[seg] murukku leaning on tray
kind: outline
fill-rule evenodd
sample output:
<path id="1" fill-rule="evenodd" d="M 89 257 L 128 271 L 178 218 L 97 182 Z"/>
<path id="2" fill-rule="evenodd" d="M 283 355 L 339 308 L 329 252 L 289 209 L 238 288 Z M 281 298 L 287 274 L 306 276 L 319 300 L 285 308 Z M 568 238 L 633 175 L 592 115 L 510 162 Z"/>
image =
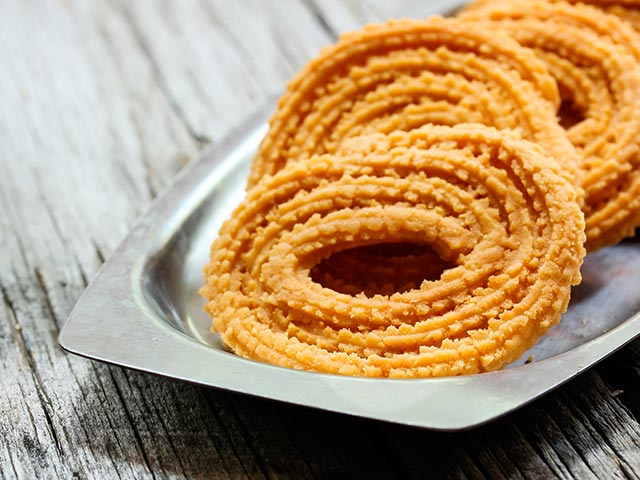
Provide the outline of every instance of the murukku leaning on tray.
<path id="1" fill-rule="evenodd" d="M 252 188 L 213 242 L 211 260 L 205 270 L 208 282 L 201 292 L 207 299 L 206 308 L 224 342 L 240 355 L 282 366 L 339 374 L 393 377 L 422 377 L 467 374 L 495 370 L 516 359 L 560 319 L 568 304 L 571 286 L 580 281 L 579 269 L 584 255 L 584 223 L 574 186 L 564 178 L 557 163 L 541 148 L 509 131 L 502 132 L 475 123 L 454 127 L 428 126 L 410 131 L 356 137 L 331 154 L 311 157 L 304 162 L 291 162 L 273 176 L 266 176 Z M 418 288 L 389 295 L 345 295 L 313 282 L 309 271 L 323 259 L 348 248 L 385 242 L 408 242 L 429 245 L 443 259 L 455 264 L 435 280 L 425 280 Z"/>

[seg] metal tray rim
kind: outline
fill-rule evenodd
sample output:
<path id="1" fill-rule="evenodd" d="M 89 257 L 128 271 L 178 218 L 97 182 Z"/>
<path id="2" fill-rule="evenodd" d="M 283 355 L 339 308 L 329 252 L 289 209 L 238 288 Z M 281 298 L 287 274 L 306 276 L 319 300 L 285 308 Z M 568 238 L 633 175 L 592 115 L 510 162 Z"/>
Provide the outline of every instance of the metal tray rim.
<path id="1" fill-rule="evenodd" d="M 636 314 L 605 334 L 574 349 L 544 360 L 502 371 L 459 377 L 405 380 L 357 378 L 285 369 L 240 358 L 228 353 L 218 352 L 171 328 L 146 304 L 139 290 L 142 266 L 162 243 L 162 228 L 169 221 L 173 226 L 188 216 L 190 209 L 176 210 L 175 205 L 192 205 L 207 192 L 207 186 L 225 165 L 225 160 L 250 140 L 262 134 L 271 105 L 261 110 L 217 146 L 206 149 L 178 175 L 174 182 L 161 194 L 102 268 L 78 301 L 59 335 L 59 343 L 66 351 L 95 360 L 198 384 L 331 411 L 437 430 L 455 431 L 478 426 L 519 408 L 579 374 L 640 334 L 640 314 Z"/>

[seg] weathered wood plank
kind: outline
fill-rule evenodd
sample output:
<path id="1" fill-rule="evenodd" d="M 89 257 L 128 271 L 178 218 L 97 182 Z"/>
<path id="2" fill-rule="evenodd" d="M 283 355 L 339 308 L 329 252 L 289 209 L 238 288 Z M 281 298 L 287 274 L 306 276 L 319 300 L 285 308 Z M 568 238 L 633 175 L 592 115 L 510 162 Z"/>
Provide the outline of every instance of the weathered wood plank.
<path id="1" fill-rule="evenodd" d="M 10 408 L 2 422 L 5 450 L 15 459 L 0 458 L 0 465 L 11 462 L 13 473 L 22 478 L 70 477 L 74 472 L 88 478 L 104 478 L 116 474 L 125 478 L 137 478 L 150 472 L 140 460 L 142 456 L 111 379 L 91 364 L 64 355 L 56 345 L 57 330 L 75 300 L 106 255 L 112 250 L 154 193 L 153 179 L 147 176 L 143 153 L 152 138 L 138 131 L 137 126 L 167 125 L 154 133 L 153 150 L 159 166 L 171 158 L 172 170 L 155 169 L 164 183 L 179 167 L 174 160 L 195 151 L 195 146 L 179 119 L 174 115 L 148 73 L 146 82 L 125 85 L 126 78 L 109 50 L 118 46 L 102 37 L 115 28 L 121 28 L 111 36 L 126 44 L 122 59 L 144 65 L 144 55 L 127 46 L 126 25 L 110 13 L 106 5 L 97 10 L 81 10 L 87 5 L 37 2 L 3 3 L 0 37 L 6 68 L 13 73 L 0 83 L 3 107 L 0 119 L 3 142 L 3 178 L 1 182 L 3 219 L 3 268 L 0 275 L 4 298 L 10 314 L 4 318 L 19 328 L 9 342 L 20 347 L 12 357 L 28 367 L 28 373 L 3 368 L 3 386 L 17 386 L 21 393 L 9 392 Z M 106 458 L 96 458 L 96 445 L 107 445 L 111 454 Z M 91 389 L 82 388 L 87 377 L 95 383 Z M 2 345 L 1 352 L 10 352 L 8 345 Z M 145 75 L 144 69 L 138 68 L 137 75 Z"/>
<path id="2" fill-rule="evenodd" d="M 287 79 L 337 33 L 408 10 L 412 2 L 314 0 L 244 0 L 135 1 L 32 0 L 0 3 L 0 46 L 5 74 L 0 77 L 0 166 L 0 293 L 0 478 L 325 478 L 329 477 L 442 478 L 639 478 L 640 342 L 635 342 L 601 366 L 513 415 L 471 432 L 442 434 L 358 419 L 204 389 L 91 362 L 62 353 L 55 343 L 58 329 L 84 287 L 151 200 L 204 143 L 217 141 L 261 102 L 281 92 Z"/>
<path id="3" fill-rule="evenodd" d="M 64 355 L 56 345 L 57 330 L 83 288 L 147 204 L 205 140 L 217 140 L 283 83 L 296 67 L 314 52 L 303 50 L 309 42 L 297 42 L 278 62 L 279 76 L 269 70 L 273 63 L 256 56 L 256 72 L 242 71 L 245 64 L 234 57 L 237 48 L 229 39 L 243 30 L 224 31 L 213 23 L 217 15 L 235 15 L 213 4 L 194 2 L 179 4 L 182 31 L 151 30 L 146 40 L 134 21 L 136 16 L 121 4 L 102 2 L 32 2 L 2 6 L 1 50 L 8 53 L 4 65 L 12 74 L 0 83 L 4 176 L 0 179 L 2 267 L 0 274 L 4 306 L 0 314 L 3 387 L 3 412 L 0 469 L 4 475 L 26 478 L 66 477 L 76 473 L 84 478 L 139 477 L 253 476 L 256 461 L 239 440 L 235 445 L 224 441 L 227 425 L 214 421 L 202 423 L 202 418 L 212 415 L 199 389 L 163 382 Z M 169 24 L 177 19 L 158 1 L 135 5 L 143 12 L 158 12 L 147 20 Z M 176 423 L 175 410 L 194 412 L 187 423 Z M 258 22 L 269 39 L 275 25 Z M 216 59 L 221 39 L 226 42 L 224 57 Z M 270 7 L 254 4 L 251 11 L 259 15 Z M 209 81 L 206 96 L 198 91 L 200 81 Z M 212 97 L 223 104 L 215 110 L 206 104 Z M 292 1 L 289 6 L 310 17 L 305 8 Z M 180 49 L 151 55 L 169 45 L 178 45 Z M 322 32 L 321 26 L 306 24 L 307 32 Z M 289 23 L 301 32 L 300 18 L 291 18 Z M 198 33 L 191 29 L 204 19 L 208 22 Z M 246 8 L 232 20 L 240 27 Z M 264 91 L 261 77 L 269 79 L 271 91 Z M 189 109 L 189 105 L 205 106 L 201 110 Z M 201 64 L 205 71 L 191 71 Z M 200 133 L 194 126 L 205 125 Z"/>

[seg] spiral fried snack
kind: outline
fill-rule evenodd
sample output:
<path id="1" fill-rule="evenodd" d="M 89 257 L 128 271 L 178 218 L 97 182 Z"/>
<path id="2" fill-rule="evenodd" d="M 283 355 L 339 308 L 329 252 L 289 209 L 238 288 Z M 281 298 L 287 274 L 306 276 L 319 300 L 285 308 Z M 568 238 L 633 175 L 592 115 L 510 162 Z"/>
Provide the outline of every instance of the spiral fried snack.
<path id="1" fill-rule="evenodd" d="M 567 23 L 594 33 L 616 44 L 640 61 L 640 34 L 634 30 L 633 26 L 602 11 L 592 2 L 593 6 L 581 2 L 577 5 L 571 5 L 572 2 L 564 0 L 477 0 L 468 5 L 459 13 L 459 17 L 469 19 L 486 20 L 488 16 L 495 21 L 513 20 L 524 17 L 533 18 L 540 20 Z"/>
<path id="2" fill-rule="evenodd" d="M 640 32 L 640 2 L 636 1 L 634 2 L 625 2 L 621 1 L 617 2 L 609 2 L 605 0 L 591 0 L 585 2 L 602 9 L 607 13 L 618 16 L 622 20 L 628 22 L 635 30 Z"/>
<path id="3" fill-rule="evenodd" d="M 599 36 L 604 37 L 631 53 L 640 62 L 640 36 L 633 26 L 624 20 L 611 18 L 611 12 L 605 8 L 600 8 L 606 5 L 613 5 L 617 2 L 570 0 L 533 0 L 529 2 L 525 0 L 476 0 L 469 4 L 459 13 L 459 17 L 474 18 L 474 12 L 479 13 L 484 10 L 484 14 L 475 17 L 480 20 L 486 19 L 487 14 L 496 20 L 509 18 L 513 20 L 524 16 L 541 20 L 554 21 L 571 24 L 576 27 L 592 31 Z M 634 2 L 640 9 L 640 0 Z"/>
<path id="4" fill-rule="evenodd" d="M 408 132 L 366 135 L 349 140 L 336 152 L 289 164 L 274 176 L 268 176 L 248 191 L 245 199 L 223 226 L 212 246 L 210 263 L 205 267 L 206 284 L 201 290 L 214 326 L 226 344 L 241 356 L 287 367 L 339 374 L 390 377 L 423 377 L 465 374 L 495 370 L 520 356 L 545 331 L 557 322 L 569 303 L 570 287 L 580 281 L 579 269 L 584 255 L 584 223 L 575 188 L 561 175 L 559 165 L 538 146 L 512 133 L 474 124 L 454 127 L 428 126 Z M 310 272 L 320 261 L 348 248 L 400 241 L 428 245 L 444 261 L 454 263 L 437 280 L 425 280 L 418 288 L 389 295 L 349 295 L 326 288 L 311 279 Z"/>
<path id="5" fill-rule="evenodd" d="M 316 154 L 335 153 L 345 138 L 375 132 L 388 133 L 395 130 L 407 131 L 429 123 L 447 125 L 469 122 L 477 122 L 503 129 L 519 129 L 524 137 L 540 144 L 565 167 L 568 180 L 576 181 L 578 156 L 555 117 L 560 101 L 557 86 L 544 65 L 532 52 L 492 29 L 472 28 L 459 20 L 434 17 L 426 20 L 403 20 L 368 26 L 359 31 L 343 35 L 337 43 L 324 49 L 317 58 L 308 63 L 290 83 L 270 121 L 270 128 L 253 160 L 249 186 L 255 185 L 264 175 L 276 173 L 291 161 L 302 161 Z"/>
<path id="6" fill-rule="evenodd" d="M 637 32 L 640 32 L 640 0 L 545 0 L 549 3 L 565 3 L 589 6 L 600 10 L 607 14 L 614 15 L 627 24 Z M 461 10 L 462 15 L 472 11 L 499 4 L 504 6 L 509 4 L 511 0 L 474 0 Z M 602 33 L 606 35 L 615 38 L 619 32 L 616 28 Z M 637 45 L 633 49 L 638 50 Z M 605 29 L 598 29 L 602 31 Z"/>
<path id="7" fill-rule="evenodd" d="M 636 0 L 569 0 L 569 3 L 581 3 L 588 4 L 601 9 L 607 13 L 618 16 L 621 20 L 626 21 L 631 24 L 634 29 L 640 30 L 640 1 Z"/>
<path id="8" fill-rule="evenodd" d="M 636 34 L 618 18 L 589 7 L 539 1 L 521 1 L 489 2 L 466 13 L 462 16 L 474 24 L 483 20 L 501 28 L 525 46 L 532 48 L 546 64 L 559 85 L 563 100 L 579 114 L 579 121 L 567 129 L 569 138 L 583 156 L 583 181 L 588 251 L 616 243 L 625 237 L 633 235 L 635 227 L 640 224 L 640 68 L 636 59 L 638 42 Z"/>

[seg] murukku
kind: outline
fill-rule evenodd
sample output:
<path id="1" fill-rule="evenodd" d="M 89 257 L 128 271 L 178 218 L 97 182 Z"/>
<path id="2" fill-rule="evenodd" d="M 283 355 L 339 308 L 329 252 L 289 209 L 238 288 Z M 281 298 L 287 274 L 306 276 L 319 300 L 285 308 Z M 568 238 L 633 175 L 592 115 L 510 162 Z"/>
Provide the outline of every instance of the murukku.
<path id="1" fill-rule="evenodd" d="M 627 24 L 635 31 L 640 31 L 640 0 L 545 0 L 549 3 L 558 3 L 562 4 L 567 3 L 580 6 L 583 5 L 595 8 L 607 14 L 614 15 Z M 474 0 L 462 9 L 459 14 L 463 15 L 468 12 L 481 9 L 491 5 L 495 6 L 496 4 L 508 5 L 511 0 Z M 604 33 L 609 36 L 615 37 L 618 32 L 614 29 Z"/>
<path id="2" fill-rule="evenodd" d="M 565 167 L 567 178 L 576 182 L 578 156 L 555 117 L 560 100 L 556 84 L 543 63 L 531 52 L 493 29 L 473 28 L 458 20 L 433 17 L 426 20 L 403 20 L 368 26 L 361 30 L 343 35 L 337 43 L 322 50 L 319 56 L 307 64 L 290 83 L 270 121 L 270 127 L 253 161 L 248 184 L 254 186 L 264 175 L 276 173 L 290 161 L 302 161 L 316 154 L 335 153 L 345 138 L 376 132 L 387 133 L 397 130 L 407 131 L 428 124 L 454 125 L 459 123 L 476 122 L 502 129 L 519 129 L 524 137 L 540 144 Z"/>
<path id="3" fill-rule="evenodd" d="M 607 13 L 617 16 L 622 20 L 628 22 L 635 30 L 640 32 L 640 3 L 637 2 L 626 4 L 622 2 L 615 3 L 602 1 L 598 2 L 594 1 L 587 1 L 584 3 L 589 3 L 602 9 Z"/>
<path id="4" fill-rule="evenodd" d="M 557 321 L 568 305 L 571 286 L 579 282 L 584 250 L 584 222 L 575 187 L 562 175 L 561 169 L 545 150 L 510 131 L 501 131 L 478 124 L 454 126 L 427 126 L 407 132 L 362 135 L 346 141 L 334 153 L 312 156 L 304 162 L 291 162 L 274 174 L 266 176 L 249 190 L 212 245 L 210 263 L 205 267 L 206 283 L 201 292 L 207 301 L 205 308 L 226 345 L 241 356 L 292 368 L 339 374 L 384 377 L 424 377 L 468 374 L 499 369 L 517 358 Z M 333 255 L 355 247 L 370 247 L 387 243 L 425 245 L 418 255 L 433 253 L 449 265 L 437 279 L 423 281 L 418 287 L 388 295 L 350 295 L 327 288 L 310 277 L 313 268 Z"/>
<path id="5" fill-rule="evenodd" d="M 582 186 L 585 192 L 584 210 L 586 219 L 587 249 L 592 250 L 616 243 L 625 237 L 633 235 L 636 226 L 640 225 L 640 70 L 638 63 L 638 35 L 627 25 L 616 17 L 587 6 L 539 1 L 489 1 L 461 15 L 474 26 L 483 21 L 503 29 L 524 46 L 532 48 L 545 63 L 558 83 L 563 100 L 577 115 L 577 121 L 567 129 L 567 135 L 582 156 Z"/>
<path id="6" fill-rule="evenodd" d="M 476 15 L 480 21 L 485 20 L 488 15 L 494 20 L 516 19 L 526 17 L 546 21 L 557 21 L 590 31 L 618 45 L 640 60 L 640 36 L 628 22 L 617 20 L 597 7 L 594 2 L 574 2 L 563 0 L 533 0 L 529 3 L 525 0 L 476 0 L 464 8 L 458 15 L 462 18 L 473 19 Z M 575 3 L 578 5 L 566 5 Z"/>
<path id="7" fill-rule="evenodd" d="M 588 4 L 603 10 L 607 13 L 617 16 L 622 20 L 628 22 L 635 30 L 640 31 L 640 1 L 636 0 L 567 0 L 571 3 L 581 3 Z"/>

